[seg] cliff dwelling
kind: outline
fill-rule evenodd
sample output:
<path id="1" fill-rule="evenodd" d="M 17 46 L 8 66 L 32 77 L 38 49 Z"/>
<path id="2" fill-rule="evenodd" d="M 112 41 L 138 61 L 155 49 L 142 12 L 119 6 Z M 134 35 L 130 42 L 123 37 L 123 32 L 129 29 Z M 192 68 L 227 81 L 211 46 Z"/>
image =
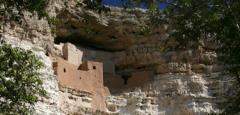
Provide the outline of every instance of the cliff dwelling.
<path id="1" fill-rule="evenodd" d="M 108 88 L 103 86 L 103 64 L 99 62 L 89 61 L 81 62 L 83 52 L 79 51 L 81 50 L 76 49 L 76 47 L 71 44 L 68 43 L 63 46 L 63 57 L 58 57 L 56 62 L 54 63 L 54 67 L 56 75 L 58 76 L 57 78 L 61 87 L 65 87 L 76 90 L 89 93 L 92 97 L 93 99 L 91 103 L 92 103 L 92 105 L 95 109 L 104 111 L 106 107 L 104 100 L 104 98 L 110 95 Z"/>
<path id="2" fill-rule="evenodd" d="M 106 107 L 105 100 L 106 97 L 112 95 L 109 93 L 119 93 L 120 91 L 137 87 L 142 87 L 150 83 L 152 74 L 151 72 L 145 71 L 132 73 L 125 75 L 119 75 L 115 73 L 114 65 L 115 64 L 108 59 L 112 55 L 106 55 L 106 53 L 101 53 L 96 58 L 96 52 L 92 54 L 90 50 L 82 49 L 83 51 L 80 50 L 72 44 L 66 42 L 62 48 L 62 52 L 63 56 L 61 57 L 57 57 L 55 62 L 53 63 L 53 67 L 61 88 L 67 88 L 81 93 L 86 95 L 86 94 L 90 97 L 92 97 L 91 104 L 94 109 L 102 111 L 106 111 Z M 89 61 L 86 59 L 98 60 L 103 62 Z M 86 61 L 81 61 L 84 59 Z M 107 60 L 103 58 L 107 58 Z M 102 66 L 105 65 L 105 67 Z M 110 87 L 110 92 L 109 90 Z"/>
<path id="3" fill-rule="evenodd" d="M 231 107 L 240 104 L 232 103 L 223 103 L 223 108 L 219 106 L 229 97 L 234 102 L 240 102 L 239 91 L 235 85 L 238 81 L 235 75 L 229 74 L 228 69 L 239 70 L 240 60 L 239 50 L 240 42 L 240 35 L 236 25 L 235 17 L 239 18 L 239 12 L 240 0 L 228 0 L 229 4 L 219 0 L 201 2 L 195 0 L 179 2 L 174 0 L 169 2 L 179 4 L 180 8 L 173 5 L 165 5 L 156 10 L 153 4 L 149 4 L 155 9 L 148 10 L 135 7 L 127 8 L 124 0 L 124 8 L 108 5 L 102 3 L 90 8 L 86 5 L 96 0 L 39 0 L 35 1 L 27 0 L 17 2 L 13 0 L 1 0 L 0 11 L 5 11 L 0 14 L 1 23 L 0 32 L 0 46 L 5 46 L 5 42 L 11 46 L 11 50 L 0 50 L 0 95 L 0 115 L 13 114 L 9 109 L 19 114 L 24 105 L 31 110 L 33 115 L 197 115 L 218 114 L 227 109 L 231 113 L 225 112 L 230 115 L 237 109 Z M 23 65 L 29 56 L 32 62 L 44 67 L 25 68 L 30 64 Z M 106 6 L 110 11 L 105 12 L 102 6 Z M 17 58 L 18 63 L 6 56 Z M 18 54 L 16 50 L 22 50 L 24 54 Z M 38 74 L 32 74 L 36 68 Z M 46 96 L 37 94 L 46 92 Z M 5 56 L 9 51 L 14 52 Z M 17 100 L 17 96 L 24 97 Z M 34 85 L 25 85 L 28 82 Z M 25 98 L 27 103 L 22 103 Z M 43 9 L 40 5 L 46 5 Z M 32 75 L 38 75 L 32 79 Z M 26 99 L 26 95 L 32 97 Z M 99 2 L 107 0 L 97 0 Z M 24 77 L 19 77 L 20 73 Z"/>

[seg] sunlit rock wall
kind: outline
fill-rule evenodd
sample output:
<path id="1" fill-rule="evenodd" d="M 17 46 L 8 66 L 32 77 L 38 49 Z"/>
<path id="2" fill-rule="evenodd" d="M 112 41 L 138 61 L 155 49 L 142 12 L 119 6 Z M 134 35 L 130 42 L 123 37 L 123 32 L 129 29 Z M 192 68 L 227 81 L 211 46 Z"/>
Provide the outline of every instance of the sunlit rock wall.
<path id="1" fill-rule="evenodd" d="M 9 44 L 10 44 L 14 47 L 19 47 L 26 50 L 31 50 L 35 54 L 37 58 L 39 58 L 42 63 L 43 61 L 44 66 L 40 71 L 41 74 L 40 77 L 42 79 L 44 88 L 47 92 L 47 96 L 45 97 L 40 97 L 38 102 L 34 105 L 35 111 L 36 109 L 35 114 L 40 114 L 38 115 L 46 114 L 51 115 L 56 114 L 60 114 L 62 113 L 60 109 L 59 108 L 59 102 L 60 92 L 58 87 L 58 83 L 54 74 L 52 67 L 52 62 L 49 57 L 45 55 L 45 52 L 43 48 L 36 46 L 34 46 L 31 42 L 27 41 L 16 40 L 18 39 L 7 35 L 5 35 L 1 38 L 5 41 Z"/>
<path id="2" fill-rule="evenodd" d="M 119 98 L 126 101 L 121 107 L 115 102 L 117 104 L 109 103 L 109 109 L 113 112 L 117 112 L 121 114 L 132 114 L 143 115 L 147 114 L 162 115 L 205 115 L 211 113 L 219 113 L 219 108 L 218 103 L 222 101 L 222 98 L 227 92 L 231 83 L 232 78 L 222 74 L 224 67 L 217 60 L 217 55 L 213 48 L 210 48 L 209 44 L 203 43 L 192 48 L 186 49 L 171 49 L 171 46 L 174 46 L 174 42 L 170 42 L 164 37 L 169 35 L 165 32 L 160 32 L 163 33 L 158 36 L 141 39 L 134 45 L 121 52 L 116 52 L 114 60 L 117 69 L 116 73 L 122 74 L 145 70 L 154 72 L 153 79 L 145 88 L 139 87 L 131 88 L 132 91 L 127 90 L 123 93 L 121 92 L 113 94 L 114 96 L 108 102 L 115 101 Z M 115 91 L 120 89 L 109 89 L 115 92 Z M 137 95 L 140 91 L 142 95 Z M 164 31 L 168 31 L 166 27 Z M 150 101 L 146 102 L 147 98 Z M 128 96 L 125 94 L 131 94 Z"/>
<path id="3" fill-rule="evenodd" d="M 102 115 L 106 114 L 135 115 L 204 115 L 213 112 L 219 112 L 217 104 L 222 101 L 221 97 L 227 92 L 229 82 L 231 77 L 224 76 L 220 73 L 225 69 L 217 61 L 217 55 L 214 51 L 214 45 L 209 43 L 204 42 L 199 45 L 191 49 L 172 49 L 177 44 L 170 39 L 168 34 L 171 30 L 169 26 L 164 25 L 154 31 L 154 34 L 146 36 L 142 35 L 137 35 L 139 25 L 143 24 L 145 19 L 141 11 L 131 12 L 134 14 L 118 8 L 112 8 L 113 12 L 101 15 L 95 13 L 91 11 L 85 10 L 80 7 L 76 7 L 77 0 L 50 0 L 48 9 L 49 16 L 59 19 L 58 29 L 56 33 L 52 33 L 51 28 L 46 18 L 40 19 L 36 15 L 26 12 L 23 18 L 27 21 L 25 26 L 21 27 L 16 23 L 12 22 L 8 22 L 5 26 L 1 26 L 0 32 L 3 33 L 3 38 L 15 46 L 33 50 L 44 63 L 46 67 L 41 70 L 43 83 L 48 93 L 48 98 L 42 98 L 35 106 L 36 110 L 36 114 L 43 115 L 63 115 L 67 114 Z M 108 67 L 110 71 L 106 71 L 108 78 L 112 74 L 122 75 L 128 73 L 140 71 L 151 71 L 154 73 L 151 77 L 151 81 L 143 87 L 136 87 L 129 89 L 127 87 L 123 90 L 107 87 L 111 90 L 115 92 L 105 100 L 108 108 L 105 112 L 95 111 L 90 104 L 92 99 L 88 94 L 59 86 L 52 68 L 52 62 L 48 56 L 46 56 L 47 53 L 61 56 L 61 46 L 54 45 L 54 40 L 60 42 L 71 42 L 77 44 L 81 47 L 87 46 L 84 51 L 91 53 L 90 58 L 99 61 L 103 61 Z M 111 69 L 113 67 L 117 69 Z"/>

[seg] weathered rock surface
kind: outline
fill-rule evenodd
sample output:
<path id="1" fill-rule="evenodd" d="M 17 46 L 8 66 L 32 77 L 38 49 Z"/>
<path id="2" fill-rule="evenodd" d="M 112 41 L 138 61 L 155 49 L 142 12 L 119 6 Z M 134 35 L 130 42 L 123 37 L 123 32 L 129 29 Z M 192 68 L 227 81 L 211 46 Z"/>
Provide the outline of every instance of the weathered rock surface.
<path id="1" fill-rule="evenodd" d="M 56 77 L 52 68 L 52 62 L 49 57 L 46 56 L 43 48 L 35 46 L 31 42 L 27 41 L 21 41 L 16 38 L 6 35 L 4 35 L 3 38 L 7 43 L 12 45 L 14 47 L 19 47 L 26 50 L 30 50 L 43 62 L 44 66 L 45 67 L 40 70 L 41 75 L 40 77 L 43 81 L 43 86 L 44 88 L 47 92 L 47 96 L 43 98 L 40 98 L 38 102 L 34 105 L 34 107 L 36 110 L 36 114 L 42 115 L 43 114 L 53 115 L 58 114 L 58 115 L 62 114 L 62 112 L 59 107 L 60 107 L 58 99 L 59 101 L 60 97 L 60 93 L 57 82 Z"/>
<path id="2" fill-rule="evenodd" d="M 177 44 L 168 37 L 169 27 L 165 25 L 155 30 L 155 34 L 148 36 L 136 35 L 138 26 L 144 23 L 145 18 L 138 11 L 132 15 L 117 8 L 112 12 L 103 15 L 99 15 L 91 11 L 85 10 L 80 7 L 76 7 L 77 0 L 50 0 L 48 12 L 51 17 L 56 17 L 57 21 L 57 27 L 56 36 L 51 32 L 51 28 L 46 18 L 40 19 L 35 15 L 26 12 L 24 17 L 29 27 L 25 29 L 17 24 L 14 27 L 10 22 L 0 29 L 3 34 L 3 38 L 16 46 L 33 50 L 36 54 L 44 63 L 46 67 L 41 70 L 43 82 L 48 94 L 48 98 L 41 99 L 35 106 L 37 115 L 59 115 L 70 114 L 101 115 L 114 114 L 125 115 L 204 115 L 213 112 L 219 112 L 217 104 L 228 89 L 228 85 L 229 77 L 219 74 L 225 68 L 217 63 L 217 55 L 213 50 L 217 47 L 205 42 L 204 45 L 191 49 L 171 49 Z M 109 86 L 108 88 L 114 93 L 105 100 L 107 105 L 108 110 L 104 111 L 96 111 L 91 104 L 92 98 L 85 92 L 81 92 L 59 86 L 53 71 L 51 60 L 44 54 L 48 53 L 52 56 L 63 55 L 61 49 L 62 45 L 57 45 L 53 43 L 56 42 L 71 42 L 77 44 L 83 52 L 83 60 L 91 60 L 103 62 L 104 68 L 104 77 L 105 83 L 109 83 L 113 79 L 122 85 L 119 89 Z M 137 73 L 134 77 L 129 77 L 130 74 L 143 71 L 151 71 L 153 74 L 142 75 Z M 137 84 L 132 87 L 128 87 L 128 79 Z M 147 83 L 138 87 L 139 83 Z M 137 76 L 142 79 L 139 80 Z"/>
<path id="3" fill-rule="evenodd" d="M 67 9 L 61 12 L 57 17 L 58 21 L 57 26 L 57 35 L 56 42 L 71 42 L 77 44 L 94 47 L 101 49 L 112 51 L 122 50 L 125 49 L 130 46 L 134 43 L 134 39 L 133 38 L 135 37 L 133 33 L 136 31 L 136 28 L 139 23 L 135 15 L 126 14 L 128 15 L 121 14 L 121 16 L 113 18 L 111 18 L 112 14 L 102 14 L 100 15 L 93 12 L 84 10 L 78 7 L 74 8 L 76 9 Z M 131 28 L 128 27 L 131 26 Z"/>
<path id="4" fill-rule="evenodd" d="M 122 98 L 127 100 L 126 104 L 120 107 L 118 104 L 110 104 L 109 106 L 112 110 L 112 108 L 120 114 L 132 114 L 143 115 L 147 114 L 166 115 L 193 115 L 197 114 L 201 115 L 205 115 L 209 113 L 217 113 L 221 110 L 218 109 L 217 103 L 222 101 L 222 96 L 225 95 L 229 87 L 226 83 L 231 80 L 226 76 L 221 75 L 221 71 L 223 70 L 223 66 L 217 64 L 217 54 L 213 50 L 209 50 L 200 46 L 198 48 L 188 49 L 168 49 L 169 44 L 163 44 L 165 40 L 160 36 L 153 39 L 149 38 L 148 37 L 149 41 L 141 40 L 130 47 L 123 51 L 114 53 L 114 61 L 116 65 L 117 70 L 116 72 L 121 74 L 134 72 L 139 71 L 147 70 L 155 72 L 153 79 L 147 86 L 141 87 L 135 87 L 135 89 L 140 89 L 143 96 L 133 96 L 134 94 L 139 92 L 139 90 L 132 90 L 134 91 L 125 90 L 125 93 L 131 93 L 132 98 L 127 97 L 121 92 L 115 94 L 113 98 Z M 138 107 L 139 103 L 143 103 L 145 97 L 153 100 L 151 104 Z M 110 89 L 115 92 L 115 89 Z"/>
<path id="5" fill-rule="evenodd" d="M 163 74 L 154 76 L 153 82 L 149 84 L 149 88 L 145 89 L 138 88 L 135 90 L 128 92 L 116 94 L 114 96 L 110 96 L 107 100 L 107 104 L 109 108 L 109 111 L 123 115 L 144 115 L 148 114 L 153 115 L 193 115 L 197 114 L 201 115 L 205 115 L 209 113 L 217 113 L 221 110 L 218 109 L 217 102 L 220 102 L 222 98 L 221 97 L 226 91 L 227 87 L 224 83 L 225 80 L 218 80 L 224 78 L 217 73 L 209 75 L 199 74 L 188 75 L 184 74 Z"/>

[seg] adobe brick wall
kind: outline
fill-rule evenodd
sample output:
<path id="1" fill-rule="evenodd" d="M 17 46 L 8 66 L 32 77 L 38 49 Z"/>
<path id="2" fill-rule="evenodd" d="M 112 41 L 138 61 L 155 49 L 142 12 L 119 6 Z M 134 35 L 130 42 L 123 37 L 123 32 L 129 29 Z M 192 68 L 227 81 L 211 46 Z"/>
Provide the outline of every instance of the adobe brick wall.
<path id="1" fill-rule="evenodd" d="M 145 88 L 153 79 L 153 73 L 149 71 L 139 71 L 141 72 L 130 73 L 132 74 L 128 75 L 129 77 L 127 81 L 127 84 L 124 83 L 124 78 L 123 80 L 122 76 L 118 75 L 112 75 L 114 76 L 108 75 L 109 76 L 104 76 L 104 85 L 106 85 L 109 89 L 111 92 L 112 93 L 119 93 L 123 90 L 130 90 L 136 88 Z"/>
<path id="2" fill-rule="evenodd" d="M 63 57 L 66 61 L 67 59 L 69 63 L 76 65 L 80 65 L 82 62 L 82 60 L 83 52 L 77 49 L 74 45 L 70 43 L 66 43 L 66 45 L 65 43 L 62 49 L 63 51 Z"/>
<path id="3" fill-rule="evenodd" d="M 72 89 L 79 90 L 91 93 L 93 96 L 92 107 L 95 109 L 105 111 L 106 109 L 105 98 L 110 95 L 110 93 L 107 88 L 103 86 L 103 67 L 102 63 L 89 61 L 85 62 L 82 64 L 84 68 L 79 68 L 79 66 L 69 63 L 68 61 L 59 57 L 58 56 L 57 61 L 54 65 L 56 75 L 60 85 L 64 87 L 70 88 Z"/>
<path id="4" fill-rule="evenodd" d="M 69 43 L 65 43 L 63 47 L 63 58 L 59 57 L 57 58 L 55 63 L 53 64 L 55 72 L 56 75 L 60 86 L 65 87 L 71 89 L 87 92 L 88 92 L 92 95 L 92 99 L 93 99 L 91 103 L 93 109 L 104 111 L 106 110 L 105 98 L 110 95 L 108 88 L 104 87 L 103 82 L 103 64 L 99 62 L 95 62 L 91 61 L 82 62 L 82 60 L 83 52 L 79 50 L 73 45 Z"/>
<path id="5" fill-rule="evenodd" d="M 105 51 L 97 50 L 84 47 L 78 47 L 83 53 L 84 51 L 82 59 L 84 61 L 92 60 L 93 61 L 102 62 L 103 64 L 103 68 L 104 74 L 108 73 L 115 74 L 115 65 L 113 61 L 113 54 L 115 53 Z"/>
<path id="6" fill-rule="evenodd" d="M 67 61 L 61 58 L 57 58 L 57 66 L 55 71 L 58 77 L 58 80 L 60 84 L 66 87 L 73 88 L 73 89 L 82 90 L 90 92 L 94 91 L 93 90 L 92 81 L 93 83 L 92 77 L 88 77 L 88 72 L 86 71 L 81 71 L 81 73 L 78 69 L 78 66 L 75 65 L 70 63 Z"/>

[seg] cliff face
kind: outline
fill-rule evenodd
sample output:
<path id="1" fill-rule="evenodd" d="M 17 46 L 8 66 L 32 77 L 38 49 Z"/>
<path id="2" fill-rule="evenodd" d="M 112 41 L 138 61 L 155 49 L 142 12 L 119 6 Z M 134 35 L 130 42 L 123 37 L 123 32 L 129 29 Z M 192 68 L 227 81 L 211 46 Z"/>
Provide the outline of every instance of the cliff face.
<path id="1" fill-rule="evenodd" d="M 172 30 L 169 26 L 165 25 L 158 28 L 150 35 L 141 34 L 141 26 L 147 23 L 144 15 L 144 11 L 138 10 L 133 11 L 116 8 L 112 8 L 112 12 L 99 15 L 91 11 L 83 9 L 77 6 L 76 0 L 65 1 L 63 0 L 51 0 L 48 9 L 49 15 L 56 19 L 56 33 L 51 33 L 51 28 L 46 18 L 39 20 L 37 16 L 27 12 L 25 14 L 26 24 L 28 28 L 24 28 L 17 24 L 7 23 L 4 29 L 0 29 L 3 33 L 3 38 L 10 43 L 24 48 L 33 50 L 40 59 L 44 62 L 46 67 L 42 71 L 42 78 L 46 89 L 48 93 L 48 98 L 42 98 L 35 106 L 37 114 L 98 114 L 143 115 L 202 115 L 214 112 L 220 112 L 216 104 L 222 101 L 221 97 L 225 94 L 229 87 L 227 83 L 231 78 L 220 74 L 224 67 L 217 64 L 217 56 L 214 51 L 214 47 L 207 42 L 203 42 L 202 44 L 191 49 L 171 49 L 177 44 L 169 37 L 168 32 Z M 110 91 L 110 96 L 106 96 L 102 98 L 95 99 L 93 95 L 98 95 L 100 91 L 93 89 L 94 93 L 91 93 L 79 90 L 81 85 L 66 84 L 64 88 L 59 80 L 58 76 L 54 75 L 52 63 L 56 61 L 55 59 L 63 56 L 62 51 L 62 42 L 70 42 L 74 44 L 83 52 L 82 57 L 82 61 L 97 61 L 103 63 L 103 85 L 107 87 Z M 104 109 L 98 110 L 94 104 L 96 100 L 104 103 L 106 107 Z M 94 85 L 95 82 L 90 84 Z"/>
<path id="2" fill-rule="evenodd" d="M 226 92 L 228 88 L 227 82 L 230 81 L 228 77 L 221 75 L 223 68 L 222 66 L 217 64 L 217 54 L 205 44 L 196 48 L 190 49 L 179 49 L 164 51 L 162 49 L 167 44 L 163 38 L 168 33 L 163 33 L 163 34 L 155 37 L 147 38 L 140 40 L 135 44 L 123 51 L 114 53 L 114 62 L 116 65 L 118 75 L 114 75 L 115 78 L 104 77 L 109 80 L 106 84 L 109 88 L 115 94 L 111 101 L 118 101 L 113 99 L 116 98 L 125 98 L 127 103 L 123 106 L 115 105 L 111 103 L 109 105 L 113 110 L 123 114 L 154 114 L 158 115 L 161 114 L 174 115 L 197 114 L 205 114 L 218 111 L 217 103 L 222 101 L 221 98 Z M 139 79 L 130 74 L 132 73 L 141 71 L 151 71 L 154 73 L 150 80 L 142 79 L 143 74 L 138 75 Z M 127 83 L 123 87 L 115 86 L 114 84 L 118 84 L 122 80 L 115 77 L 122 76 L 128 73 L 130 76 Z M 145 81 L 140 85 L 134 85 L 138 81 Z M 119 89 L 123 89 L 120 92 Z M 111 82 L 114 82 L 112 85 Z"/>
<path id="3" fill-rule="evenodd" d="M 56 113 L 60 114 L 64 114 L 63 113 L 59 108 L 60 104 L 58 100 L 60 100 L 61 91 L 60 93 L 58 86 L 58 83 L 56 79 L 56 75 L 54 75 L 54 72 L 52 68 L 52 63 L 51 59 L 47 56 L 46 57 L 45 50 L 41 47 L 40 47 L 35 44 L 35 45 L 28 41 L 24 40 L 19 40 L 19 38 L 14 37 L 7 35 L 3 35 L 2 38 L 4 40 L 9 44 L 10 44 L 14 47 L 19 47 L 26 50 L 31 50 L 39 59 L 41 61 L 44 63 L 44 69 L 43 67 L 40 71 L 41 75 L 40 78 L 42 79 L 44 88 L 47 92 L 47 97 L 45 98 L 40 98 L 38 102 L 35 104 L 36 114 L 47 114 L 52 115 Z"/>

